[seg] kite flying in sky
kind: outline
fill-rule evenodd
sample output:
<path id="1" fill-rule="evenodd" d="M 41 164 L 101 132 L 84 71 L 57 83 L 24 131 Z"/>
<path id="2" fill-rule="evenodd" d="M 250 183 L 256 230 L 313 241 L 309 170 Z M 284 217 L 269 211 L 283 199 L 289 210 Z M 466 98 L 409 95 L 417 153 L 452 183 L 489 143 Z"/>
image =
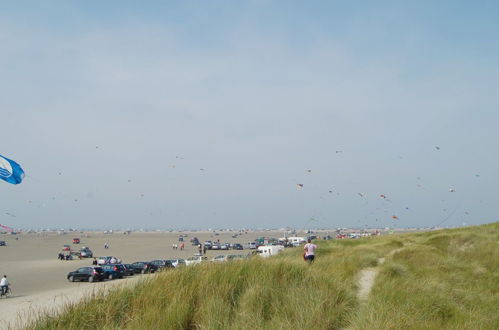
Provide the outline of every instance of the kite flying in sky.
<path id="1" fill-rule="evenodd" d="M 20 165 L 14 161 L 0 155 L 0 179 L 12 184 L 17 184 L 21 183 L 24 177 L 24 172 Z"/>

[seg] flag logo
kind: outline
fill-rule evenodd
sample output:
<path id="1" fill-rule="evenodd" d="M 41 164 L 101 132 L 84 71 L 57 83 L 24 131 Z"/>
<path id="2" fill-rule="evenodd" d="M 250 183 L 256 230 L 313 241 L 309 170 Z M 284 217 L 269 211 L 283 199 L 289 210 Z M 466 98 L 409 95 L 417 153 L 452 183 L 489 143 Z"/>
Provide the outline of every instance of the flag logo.
<path id="1" fill-rule="evenodd" d="M 1 156 L 0 157 L 0 177 L 7 178 L 11 176 L 13 171 L 12 172 L 12 167 L 9 161 Z"/>
<path id="2" fill-rule="evenodd" d="M 14 161 L 0 155 L 0 179 L 12 184 L 17 184 L 21 183 L 24 177 L 24 172 L 20 165 Z"/>

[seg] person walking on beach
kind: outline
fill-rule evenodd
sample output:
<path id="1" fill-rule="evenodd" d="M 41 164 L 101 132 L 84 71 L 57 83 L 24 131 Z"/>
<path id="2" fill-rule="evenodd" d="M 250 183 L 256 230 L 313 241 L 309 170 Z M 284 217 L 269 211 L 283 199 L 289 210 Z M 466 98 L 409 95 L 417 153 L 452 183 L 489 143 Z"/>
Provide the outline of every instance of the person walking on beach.
<path id="1" fill-rule="evenodd" d="M 304 259 L 309 262 L 309 264 L 313 263 L 315 258 L 315 251 L 317 248 L 317 246 L 315 244 L 311 243 L 311 239 L 308 239 L 308 241 L 306 245 L 305 243 L 304 250 L 305 252 Z"/>
<path id="2" fill-rule="evenodd" d="M 1 294 L 4 295 L 5 295 L 10 284 L 8 280 L 7 279 L 7 275 L 4 275 L 2 279 L 0 281 Z"/>
<path id="3" fill-rule="evenodd" d="M 198 251 L 201 256 L 202 253 L 202 244 L 199 244 L 198 247 Z"/>

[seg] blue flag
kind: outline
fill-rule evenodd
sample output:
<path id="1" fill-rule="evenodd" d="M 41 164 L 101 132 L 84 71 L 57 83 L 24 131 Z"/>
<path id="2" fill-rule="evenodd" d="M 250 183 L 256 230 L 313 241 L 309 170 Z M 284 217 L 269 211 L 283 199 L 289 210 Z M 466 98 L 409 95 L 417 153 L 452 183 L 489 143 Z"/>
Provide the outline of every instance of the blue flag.
<path id="1" fill-rule="evenodd" d="M 21 183 L 24 177 L 24 172 L 20 165 L 14 161 L 4 157 L 0 154 L 0 179 L 12 184 L 17 184 Z"/>

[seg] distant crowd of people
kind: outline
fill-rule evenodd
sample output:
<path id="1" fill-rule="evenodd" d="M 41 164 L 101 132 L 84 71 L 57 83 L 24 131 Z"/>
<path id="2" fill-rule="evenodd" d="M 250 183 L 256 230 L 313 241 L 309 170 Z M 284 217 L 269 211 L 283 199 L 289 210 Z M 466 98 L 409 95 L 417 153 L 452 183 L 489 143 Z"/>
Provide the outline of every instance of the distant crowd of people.
<path id="1" fill-rule="evenodd" d="M 58 255 L 58 259 L 61 260 L 73 260 L 73 254 L 72 256 L 70 252 L 69 252 L 65 254 L 61 252 Z M 82 259 L 81 255 L 78 255 L 78 258 L 81 259 Z"/>

